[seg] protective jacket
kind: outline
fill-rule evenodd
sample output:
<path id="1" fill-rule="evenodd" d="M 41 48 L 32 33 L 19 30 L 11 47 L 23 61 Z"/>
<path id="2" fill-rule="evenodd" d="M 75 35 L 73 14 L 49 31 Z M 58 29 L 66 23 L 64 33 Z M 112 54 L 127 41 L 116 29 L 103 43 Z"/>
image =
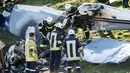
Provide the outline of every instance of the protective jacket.
<path id="1" fill-rule="evenodd" d="M 79 52 L 81 45 L 80 41 L 77 39 L 79 38 L 77 38 L 73 35 L 71 35 L 69 36 L 65 39 L 63 43 L 63 47 L 64 47 L 67 59 L 67 61 L 76 60 L 80 60 L 80 52 Z"/>
<path id="2" fill-rule="evenodd" d="M 32 39 L 34 38 L 30 38 L 26 40 L 25 45 L 25 55 L 26 61 L 37 61 L 38 60 L 37 51 L 36 44 L 34 40 Z"/>
<path id="3" fill-rule="evenodd" d="M 46 23 L 48 22 L 44 20 L 43 23 L 40 23 L 39 26 L 40 33 L 41 31 L 43 35 L 46 36 L 48 32 L 50 32 L 54 29 L 55 25 L 55 23 L 50 24 Z"/>
<path id="4" fill-rule="evenodd" d="M 62 29 L 58 28 L 57 28 L 55 29 L 54 29 L 51 33 L 49 37 L 50 41 L 50 50 L 52 51 L 61 50 L 63 39 L 64 41 L 65 35 Z"/>

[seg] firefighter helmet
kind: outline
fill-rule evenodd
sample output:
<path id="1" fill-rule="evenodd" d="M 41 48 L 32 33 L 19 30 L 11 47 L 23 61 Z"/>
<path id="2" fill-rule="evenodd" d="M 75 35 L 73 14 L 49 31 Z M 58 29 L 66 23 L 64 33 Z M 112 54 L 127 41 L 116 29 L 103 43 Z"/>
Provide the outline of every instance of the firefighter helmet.
<path id="1" fill-rule="evenodd" d="M 75 31 L 72 29 L 71 28 L 68 32 L 68 36 L 69 35 L 75 34 Z"/>
<path id="2" fill-rule="evenodd" d="M 59 21 L 56 25 L 56 27 L 63 29 L 64 25 L 60 22 Z"/>
<path id="3" fill-rule="evenodd" d="M 72 6 L 71 4 L 66 4 L 65 7 L 66 10 L 70 9 Z"/>
<path id="4" fill-rule="evenodd" d="M 52 24 L 53 20 L 52 17 L 47 17 L 47 19 L 46 19 L 48 24 Z"/>

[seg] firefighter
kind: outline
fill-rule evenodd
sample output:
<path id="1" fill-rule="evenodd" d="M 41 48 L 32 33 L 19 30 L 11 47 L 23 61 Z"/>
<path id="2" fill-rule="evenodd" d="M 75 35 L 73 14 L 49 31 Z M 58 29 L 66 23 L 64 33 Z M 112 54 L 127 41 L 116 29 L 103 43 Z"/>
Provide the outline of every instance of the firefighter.
<path id="1" fill-rule="evenodd" d="M 75 37 L 75 33 L 74 30 L 70 29 L 68 32 L 68 37 L 64 40 L 63 45 L 64 51 L 65 49 L 66 56 L 67 60 L 66 58 L 67 64 L 67 73 L 71 73 L 72 66 L 75 65 L 76 65 L 76 73 L 81 73 L 81 72 L 80 68 L 81 69 L 80 65 L 79 61 L 80 63 L 80 54 L 79 50 L 82 50 L 82 47 L 80 42 L 78 38 Z"/>
<path id="2" fill-rule="evenodd" d="M 33 27 L 29 27 L 27 28 L 31 30 L 31 32 L 29 32 L 29 37 L 26 39 L 25 44 L 25 51 L 26 65 L 26 69 L 25 69 L 27 73 L 36 73 L 36 61 L 38 60 L 37 51 L 35 40 L 35 28 Z"/>
<path id="3" fill-rule="evenodd" d="M 18 0 L 2 0 L 4 1 L 0 3 L 0 7 L 1 9 L 6 11 L 9 12 L 12 10 L 13 6 L 16 2 Z M 3 16 L 0 12 L 0 27 L 2 27 L 4 31 L 6 28 L 4 24 L 3 24 L 6 18 L 7 17 Z"/>
<path id="4" fill-rule="evenodd" d="M 72 20 L 72 16 L 76 14 L 78 14 L 78 8 L 75 6 L 70 5 L 72 4 L 66 4 L 65 7 L 66 13 L 68 14 L 68 18 L 69 16 Z"/>
<path id="5" fill-rule="evenodd" d="M 66 22 L 69 22 L 69 26 L 72 26 L 69 28 L 75 28 L 74 19 L 75 16 L 79 14 L 77 6 L 73 6 L 70 4 L 66 4 L 65 7 L 67 18 L 68 21 Z"/>
<path id="6" fill-rule="evenodd" d="M 0 7 L 1 9 L 5 9 L 5 11 L 10 12 L 11 12 L 12 9 L 14 4 L 17 0 L 2 0 L 4 1 L 0 3 Z M 6 28 L 4 24 L 4 22 L 6 18 L 7 17 L 3 16 L 4 15 L 0 13 L 0 28 L 1 26 L 3 30 L 6 30 Z"/>
<path id="7" fill-rule="evenodd" d="M 39 58 L 49 57 L 50 53 L 49 55 L 50 52 L 49 51 L 50 44 L 48 39 L 41 33 L 40 34 L 40 49 L 39 47 L 38 52 Z"/>
<path id="8" fill-rule="evenodd" d="M 16 4 L 18 1 L 19 0 L 4 0 L 3 2 L 3 6 L 7 6 L 8 8 L 8 6 Z"/>
<path id="9" fill-rule="evenodd" d="M 49 33 L 54 29 L 55 25 L 55 23 L 53 19 L 51 18 L 53 17 L 47 17 L 47 19 L 45 20 L 43 20 L 43 22 L 39 24 L 39 29 L 41 33 L 42 31 L 42 34 L 46 37 L 48 33 L 49 31 Z"/>
<path id="10" fill-rule="evenodd" d="M 3 3 L 3 9 L 4 7 L 7 12 L 11 12 L 13 8 L 13 6 L 19 1 L 17 0 L 4 0 Z"/>
<path id="11" fill-rule="evenodd" d="M 57 71 L 58 71 L 61 59 L 61 53 L 62 43 L 64 39 L 65 36 L 63 30 L 62 30 L 64 26 L 63 24 L 59 22 L 59 23 L 56 24 L 56 28 L 52 31 L 49 37 L 50 41 L 50 73 L 52 73 L 56 71 L 56 72 L 57 73 Z"/>
<path id="12" fill-rule="evenodd" d="M 0 6 L 4 8 L 4 7 L 8 7 L 10 4 L 14 4 L 14 0 L 2 0 L 4 1 L 0 3 Z"/>
<path id="13" fill-rule="evenodd" d="M 73 6 L 70 4 L 66 4 L 65 6 L 66 12 L 68 15 L 68 20 L 69 20 L 71 24 L 73 29 L 76 30 L 78 28 L 82 28 L 84 31 L 86 39 L 88 39 L 90 34 L 88 28 L 87 24 L 83 23 L 86 22 L 80 17 L 82 17 L 79 13 L 77 6 Z M 78 21 L 80 20 L 80 22 Z M 82 19 L 80 19 L 80 18 L 81 18 Z"/>
<path id="14" fill-rule="evenodd" d="M 90 33 L 88 28 L 86 28 L 84 32 L 85 32 L 85 39 L 89 39 Z"/>

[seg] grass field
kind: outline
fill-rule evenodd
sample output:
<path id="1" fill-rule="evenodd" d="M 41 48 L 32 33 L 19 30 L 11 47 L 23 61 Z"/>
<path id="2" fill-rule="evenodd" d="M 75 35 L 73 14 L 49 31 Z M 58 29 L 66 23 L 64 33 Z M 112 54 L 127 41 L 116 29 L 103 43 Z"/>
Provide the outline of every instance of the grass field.
<path id="1" fill-rule="evenodd" d="M 85 73 L 130 73 L 130 62 L 128 59 L 128 61 L 123 63 L 117 64 L 92 64 L 87 62 L 81 61 L 82 72 Z M 82 2 L 80 3 L 87 2 L 94 2 L 94 0 L 80 0 L 82 1 L 78 0 L 20 0 L 21 5 L 22 4 L 33 5 L 40 5 L 40 6 L 45 4 L 52 3 L 51 7 L 58 9 L 62 9 L 61 10 L 65 8 L 61 8 L 65 5 L 63 4 L 69 3 L 73 4 L 77 2 L 78 1 Z M 92 32 L 97 32 L 98 34 L 98 36 L 103 37 L 116 39 L 121 40 L 130 41 L 130 30 L 115 30 L 113 31 L 94 31 Z M 5 45 L 8 47 L 5 47 L 6 49 L 11 45 L 15 43 L 15 42 L 19 40 L 19 38 L 18 38 L 6 31 L 4 31 L 0 29 L 0 46 Z M 121 2 L 120 1 L 114 6 L 118 7 L 121 7 Z M 91 36 L 94 37 L 94 36 L 95 35 Z"/>

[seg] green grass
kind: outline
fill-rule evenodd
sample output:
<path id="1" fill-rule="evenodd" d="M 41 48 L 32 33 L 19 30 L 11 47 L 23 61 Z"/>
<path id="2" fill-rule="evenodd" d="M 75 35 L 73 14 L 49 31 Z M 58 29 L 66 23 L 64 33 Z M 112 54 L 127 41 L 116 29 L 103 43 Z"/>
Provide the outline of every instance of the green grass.
<path id="1" fill-rule="evenodd" d="M 84 73 L 130 73 L 130 61 L 124 62 L 126 63 L 114 64 L 93 64 L 86 62 L 82 61 L 81 63 L 82 71 Z M 38 6 L 44 5 L 50 3 L 52 3 L 51 7 L 58 9 L 64 10 L 63 5 L 64 7 L 64 4 L 68 3 L 75 4 L 76 2 L 76 0 L 72 0 L 73 1 L 68 0 L 67 2 L 67 0 L 63 1 L 59 0 L 60 1 L 52 0 L 53 1 L 45 0 L 20 0 L 20 4 L 35 5 L 40 5 Z M 97 35 L 101 37 L 111 38 L 115 39 L 120 40 L 130 41 L 130 30 L 115 30 L 111 31 L 93 31 L 96 32 L 100 35 Z M 16 41 L 17 41 L 20 39 L 16 37 L 8 32 L 6 32 L 0 29 L 0 41 L 1 41 L 6 45 L 11 43 L 12 44 Z M 117 2 L 119 3 L 115 3 L 117 4 L 113 6 L 119 7 L 123 7 L 121 5 L 121 1 Z M 82 0 L 81 3 L 86 2 L 94 2 L 94 0 L 84 0 L 84 1 Z M 94 37 L 93 35 L 92 37 Z M 77 0 L 78 1 L 80 0 Z"/>
<path id="2" fill-rule="evenodd" d="M 82 64 L 81 68 L 82 66 L 82 72 L 85 73 L 125 73 L 130 72 L 130 62 L 129 64 L 130 61 L 127 61 L 127 62 L 119 64 L 92 64 L 85 62 L 81 62 L 81 66 Z"/>
<path id="3" fill-rule="evenodd" d="M 111 30 L 113 31 L 107 30 L 109 31 L 95 31 L 98 32 L 100 37 L 110 38 L 119 40 L 130 41 L 130 30 Z M 106 33 L 106 34 L 105 35 L 105 33 Z"/>
<path id="4" fill-rule="evenodd" d="M 7 31 L 5 31 L 1 29 L 0 30 L 0 41 L 2 41 L 6 43 L 9 43 L 19 39 L 19 38 L 13 35 Z"/>

